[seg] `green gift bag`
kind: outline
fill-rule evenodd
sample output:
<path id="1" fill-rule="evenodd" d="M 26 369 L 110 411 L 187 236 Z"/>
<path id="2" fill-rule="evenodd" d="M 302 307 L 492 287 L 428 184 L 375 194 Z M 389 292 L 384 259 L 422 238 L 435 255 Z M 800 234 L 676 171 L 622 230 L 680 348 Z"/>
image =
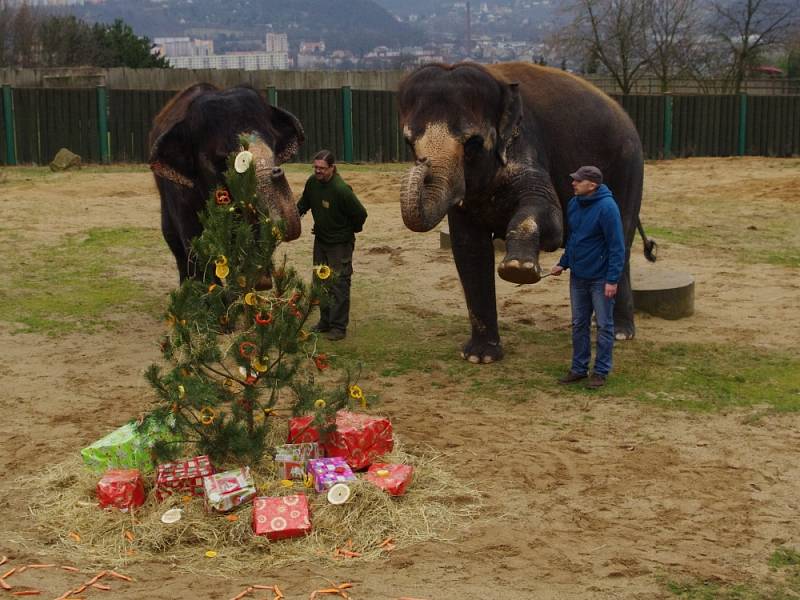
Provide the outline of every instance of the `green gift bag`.
<path id="1" fill-rule="evenodd" d="M 157 441 L 170 439 L 174 437 L 166 426 L 146 423 L 138 428 L 134 422 L 129 422 L 87 447 L 81 450 L 82 457 L 88 468 L 97 473 L 101 473 L 111 468 L 139 469 L 143 474 L 154 470 L 155 465 L 152 455 L 152 448 Z"/>

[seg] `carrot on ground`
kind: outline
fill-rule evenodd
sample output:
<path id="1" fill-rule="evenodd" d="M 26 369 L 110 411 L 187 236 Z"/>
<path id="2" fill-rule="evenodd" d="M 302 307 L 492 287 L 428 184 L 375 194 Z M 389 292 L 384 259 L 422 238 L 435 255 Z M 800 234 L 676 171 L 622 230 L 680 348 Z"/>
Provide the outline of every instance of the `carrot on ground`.
<path id="1" fill-rule="evenodd" d="M 15 596 L 20 596 L 39 595 L 41 594 L 41 590 L 31 589 L 29 590 L 25 590 L 13 592 L 10 593 Z"/>
<path id="2" fill-rule="evenodd" d="M 118 579 L 125 580 L 123 581 L 133 582 L 134 580 L 130 577 L 119 573 L 114 571 L 108 571 L 107 574 Z"/>
<path id="3" fill-rule="evenodd" d="M 64 565 L 63 564 L 60 568 L 67 571 L 74 572 L 78 572 L 81 570 L 75 567 Z"/>

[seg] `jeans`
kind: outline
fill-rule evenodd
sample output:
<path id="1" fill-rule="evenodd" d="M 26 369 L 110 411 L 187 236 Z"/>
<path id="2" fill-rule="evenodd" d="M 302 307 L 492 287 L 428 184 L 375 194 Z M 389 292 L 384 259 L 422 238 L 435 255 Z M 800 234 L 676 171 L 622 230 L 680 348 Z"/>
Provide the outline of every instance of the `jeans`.
<path id="1" fill-rule="evenodd" d="M 313 249 L 313 260 L 315 265 L 324 264 L 330 266 L 334 274 L 334 282 L 328 286 L 329 297 L 321 303 L 319 324 L 324 328 L 346 332 L 349 323 L 350 295 L 351 280 L 353 271 L 352 266 L 352 257 L 354 249 L 354 242 L 339 244 L 326 244 L 315 238 Z"/>
<path id="2" fill-rule="evenodd" d="M 614 298 L 606 298 L 604 294 L 605 279 L 592 280 L 580 278 L 570 275 L 570 293 L 572 316 L 572 337 L 573 351 L 571 371 L 578 374 L 588 374 L 591 355 L 591 317 L 594 312 L 597 325 L 597 335 L 594 373 L 606 377 L 612 369 L 612 356 L 614 341 Z"/>

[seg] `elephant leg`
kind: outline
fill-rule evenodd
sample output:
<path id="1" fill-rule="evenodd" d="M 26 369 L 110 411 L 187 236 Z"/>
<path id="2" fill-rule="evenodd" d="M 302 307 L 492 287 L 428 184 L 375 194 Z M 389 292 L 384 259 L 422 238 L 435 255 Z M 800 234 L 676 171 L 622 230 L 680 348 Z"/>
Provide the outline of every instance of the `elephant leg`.
<path id="1" fill-rule="evenodd" d="M 174 256 L 179 274 L 179 282 L 181 283 L 188 277 L 188 256 L 183 243 L 177 226 L 174 220 L 174 216 L 167 205 L 162 199 L 161 222 L 161 227 L 163 236 L 167 244 Z"/>
<path id="2" fill-rule="evenodd" d="M 494 250 L 491 233 L 485 228 L 475 223 L 460 208 L 453 208 L 448 214 L 453 256 L 465 296 L 471 325 L 472 335 L 462 348 L 461 357 L 473 363 L 491 363 L 502 359 L 503 353 L 498 330 L 494 278 Z"/>
<path id="3" fill-rule="evenodd" d="M 553 250 L 554 243 L 550 240 L 555 240 L 555 247 L 561 244 L 561 213 L 557 196 L 547 175 L 532 173 L 524 173 L 514 179 L 512 194 L 519 194 L 521 197 L 516 211 L 509 222 L 506 233 L 506 254 L 498 266 L 498 273 L 501 278 L 512 283 L 523 284 L 537 283 L 541 278 L 541 270 L 538 257 L 543 245 Z M 546 232 L 546 240 L 542 240 L 542 231 Z"/>
<path id="4" fill-rule="evenodd" d="M 615 338 L 618 340 L 626 340 L 633 339 L 635 335 L 634 309 L 631 280 L 630 275 L 630 264 L 629 260 L 630 252 L 630 247 L 627 248 L 626 253 L 625 267 L 618 283 L 618 288 L 614 308 L 614 324 Z"/>

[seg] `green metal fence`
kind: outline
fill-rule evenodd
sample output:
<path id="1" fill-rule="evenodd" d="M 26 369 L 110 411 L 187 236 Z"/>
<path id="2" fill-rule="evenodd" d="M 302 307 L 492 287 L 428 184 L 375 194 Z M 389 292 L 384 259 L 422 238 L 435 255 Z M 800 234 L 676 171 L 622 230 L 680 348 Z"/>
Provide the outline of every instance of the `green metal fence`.
<path id="1" fill-rule="evenodd" d="M 0 164 L 49 163 L 59 148 L 66 147 L 82 156 L 84 162 L 145 162 L 148 157 L 148 134 L 153 118 L 172 96 L 174 92 L 137 90 L 10 88 L 4 86 L 0 101 L 3 117 L 0 121 Z M 787 156 L 800 154 L 800 96 L 700 96 L 638 95 L 615 98 L 631 116 L 639 132 L 646 158 L 748 155 Z M 266 91 L 271 102 L 294 113 L 303 124 L 307 138 L 295 160 L 307 163 L 320 148 L 330 148 L 342 161 L 371 162 L 409 161 L 411 155 L 403 140 L 398 120 L 396 95 L 392 92 L 355 90 L 348 88 L 313 90 L 278 90 L 271 88 Z"/>

